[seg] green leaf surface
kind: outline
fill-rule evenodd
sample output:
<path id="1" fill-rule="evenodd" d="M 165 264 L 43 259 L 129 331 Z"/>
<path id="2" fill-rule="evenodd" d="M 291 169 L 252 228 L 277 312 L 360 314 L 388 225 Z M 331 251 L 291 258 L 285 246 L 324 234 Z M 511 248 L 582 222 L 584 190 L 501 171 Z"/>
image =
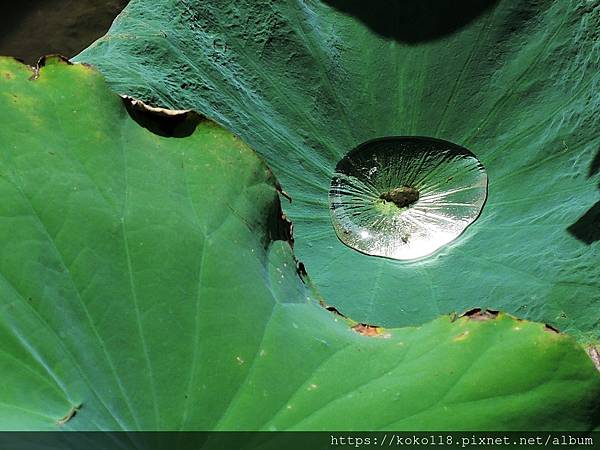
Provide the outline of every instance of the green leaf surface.
<path id="1" fill-rule="evenodd" d="M 600 270 L 598 164 L 600 113 L 600 40 L 600 2 L 596 0 L 465 2 L 451 8 L 441 2 L 267 1 L 133 0 L 105 36 L 76 58 L 97 65 L 116 91 L 133 95 L 162 106 L 197 109 L 233 131 L 262 155 L 294 202 L 283 207 L 294 225 L 296 252 L 327 302 L 358 321 L 387 326 L 418 325 L 442 314 L 479 306 L 508 311 L 520 317 L 546 322 L 587 342 L 597 342 L 600 336 Z M 488 200 L 480 218 L 456 241 L 425 260 L 402 262 L 366 256 L 346 247 L 336 238 L 330 218 L 327 194 L 335 165 L 345 154 L 366 140 L 389 135 L 434 137 L 451 141 L 472 151 L 486 167 L 489 180 Z"/>
<path id="2" fill-rule="evenodd" d="M 209 120 L 200 121 L 191 135 L 179 138 L 158 136 L 136 124 L 99 74 L 88 67 L 51 59 L 36 73 L 11 58 L 0 58 L 0 303 L 0 425 L 2 429 L 74 430 L 329 429 L 552 429 L 589 430 L 598 425 L 599 375 L 575 339 L 544 330 L 543 325 L 517 320 L 503 314 L 489 321 L 442 317 L 419 328 L 385 330 L 376 338 L 353 332 L 348 322 L 321 307 L 312 288 L 301 280 L 288 242 L 273 240 L 280 209 L 273 176 L 250 149 L 229 132 Z"/>

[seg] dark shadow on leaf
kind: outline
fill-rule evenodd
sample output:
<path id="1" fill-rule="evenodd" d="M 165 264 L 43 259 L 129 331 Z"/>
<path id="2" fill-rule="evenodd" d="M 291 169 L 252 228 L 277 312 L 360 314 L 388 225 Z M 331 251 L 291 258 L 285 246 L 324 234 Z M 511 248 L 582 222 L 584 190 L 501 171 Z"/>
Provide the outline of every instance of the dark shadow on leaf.
<path id="1" fill-rule="evenodd" d="M 600 240 L 600 200 L 572 225 L 568 227 L 568 231 L 575 237 L 589 246 L 596 241 Z"/>
<path id="2" fill-rule="evenodd" d="M 588 177 L 592 177 L 600 171 L 600 148 L 599 148 L 596 155 L 591 164 L 589 172 Z"/>
<path id="3" fill-rule="evenodd" d="M 573 224 L 568 227 L 567 231 L 577 239 L 588 245 L 600 240 L 600 201 L 598 201 L 581 217 Z M 589 169 L 588 177 L 591 177 L 597 174 L 600 170 L 600 147 L 599 147 Z"/>
<path id="4" fill-rule="evenodd" d="M 430 41 L 449 35 L 464 27 L 496 4 L 499 0 L 463 0 L 459 2 L 432 0 L 325 0 L 326 3 L 344 13 L 356 17 L 375 32 L 385 37 L 408 43 L 414 43 Z"/>

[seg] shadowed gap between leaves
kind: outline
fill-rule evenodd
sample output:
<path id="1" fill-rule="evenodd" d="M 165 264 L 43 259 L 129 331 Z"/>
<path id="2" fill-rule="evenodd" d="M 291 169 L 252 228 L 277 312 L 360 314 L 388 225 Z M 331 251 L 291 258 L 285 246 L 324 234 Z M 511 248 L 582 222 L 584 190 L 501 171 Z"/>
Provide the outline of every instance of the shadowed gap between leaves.
<path id="1" fill-rule="evenodd" d="M 500 311 L 490 309 L 474 308 L 465 312 L 458 316 L 455 315 L 453 318 L 454 320 L 459 317 L 466 317 L 471 320 L 480 321 L 495 320 L 499 315 Z M 560 332 L 558 329 L 548 324 L 544 324 L 544 331 L 559 334 Z M 514 318 L 517 320 L 521 320 L 522 319 Z"/>
<path id="2" fill-rule="evenodd" d="M 190 136 L 195 130 L 198 124 L 204 120 L 204 117 L 193 111 L 173 111 L 160 108 L 155 108 L 148 106 L 142 102 L 125 96 L 122 100 L 129 115 L 137 124 L 155 134 L 163 137 L 184 138 Z"/>
<path id="3" fill-rule="evenodd" d="M 293 230 L 293 224 L 287 217 L 283 211 L 279 198 L 274 204 L 270 214 L 268 226 L 269 232 L 269 241 L 284 241 L 288 243 L 292 249 L 294 245 Z M 304 265 L 299 263 L 303 269 Z M 305 270 L 303 275 L 306 275 Z"/>

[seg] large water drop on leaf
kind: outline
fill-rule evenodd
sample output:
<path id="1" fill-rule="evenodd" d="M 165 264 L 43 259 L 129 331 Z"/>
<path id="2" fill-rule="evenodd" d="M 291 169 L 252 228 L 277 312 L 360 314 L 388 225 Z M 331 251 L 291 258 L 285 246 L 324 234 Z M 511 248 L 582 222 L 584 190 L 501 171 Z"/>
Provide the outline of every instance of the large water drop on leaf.
<path id="1" fill-rule="evenodd" d="M 366 254 L 404 260 L 419 258 L 428 255 L 457 238 L 479 216 L 487 195 L 487 175 L 481 162 L 468 150 L 452 143 L 436 139 L 417 137 L 388 137 L 367 142 L 354 149 L 339 162 L 332 180 L 329 196 L 333 225 L 340 240 L 350 247 Z"/>

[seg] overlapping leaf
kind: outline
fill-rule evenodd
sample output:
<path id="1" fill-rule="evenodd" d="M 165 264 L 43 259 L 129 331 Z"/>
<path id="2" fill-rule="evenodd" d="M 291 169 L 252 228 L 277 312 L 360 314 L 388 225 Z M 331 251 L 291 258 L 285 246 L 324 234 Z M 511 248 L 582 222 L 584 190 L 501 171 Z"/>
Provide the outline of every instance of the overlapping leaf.
<path id="1" fill-rule="evenodd" d="M 577 336 L 583 342 L 598 341 L 600 334 L 598 307 L 600 300 L 597 164 L 592 163 L 599 149 L 600 103 L 600 51 L 596 32 L 600 26 L 600 4 L 597 0 L 464 2 L 464 11 L 435 2 L 267 1 L 133 0 L 106 35 L 77 58 L 98 65 L 116 91 L 131 94 L 162 106 L 198 109 L 236 133 L 263 155 L 294 202 L 284 208 L 294 225 L 297 253 L 328 303 L 359 321 L 389 326 L 420 324 L 446 312 L 479 306 L 510 311 L 518 316 L 543 321 Z M 488 169 L 490 195 L 481 217 L 459 240 L 427 260 L 405 263 L 365 256 L 346 247 L 335 236 L 328 211 L 327 192 L 335 165 L 346 153 L 365 140 L 388 135 L 422 135 L 449 140 L 472 150 Z"/>
<path id="2" fill-rule="evenodd" d="M 273 177 L 252 151 L 236 137 L 208 120 L 201 121 L 190 136 L 178 138 L 159 137 L 135 123 L 98 73 L 82 65 L 71 66 L 53 58 L 37 73 L 12 59 L 0 59 L 0 279 L 0 422 L 3 429 L 396 429 L 591 429 L 597 426 L 600 379 L 590 360 L 572 338 L 545 331 L 541 324 L 518 321 L 504 315 L 489 321 L 441 318 L 422 327 L 387 331 L 378 337 L 366 337 L 352 331 L 347 322 L 322 308 L 299 278 L 288 242 L 274 241 L 279 208 Z"/>

